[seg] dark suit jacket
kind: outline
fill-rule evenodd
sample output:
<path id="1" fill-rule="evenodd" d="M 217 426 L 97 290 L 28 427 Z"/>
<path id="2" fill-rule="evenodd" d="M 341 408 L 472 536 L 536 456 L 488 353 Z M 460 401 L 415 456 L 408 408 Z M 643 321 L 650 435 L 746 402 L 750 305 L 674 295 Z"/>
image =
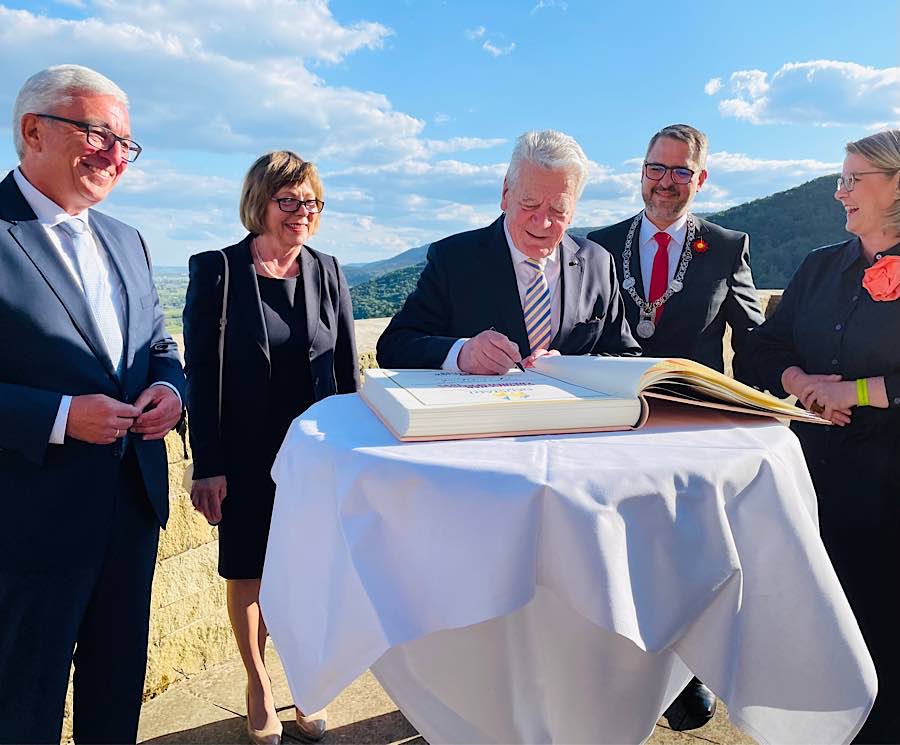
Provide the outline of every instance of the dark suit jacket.
<path id="1" fill-rule="evenodd" d="M 231 466 L 269 446 L 256 436 L 268 404 L 266 383 L 270 375 L 269 345 L 257 279 L 250 248 L 251 234 L 239 243 L 225 248 L 230 270 L 224 360 L 222 427 L 220 432 L 218 419 L 219 321 L 222 307 L 223 259 L 219 251 L 210 251 L 192 256 L 189 263 L 190 277 L 184 312 L 185 363 L 190 430 L 196 479 L 231 473 Z M 304 246 L 300 255 L 314 401 L 333 394 L 355 392 L 360 385 L 349 288 L 336 259 Z"/>
<path id="2" fill-rule="evenodd" d="M 488 227 L 451 236 L 431 245 L 428 252 L 428 260 L 415 289 L 379 339 L 377 349 L 378 363 L 387 368 L 439 368 L 453 344 L 460 338 L 472 337 L 492 326 L 517 344 L 524 358 L 530 351 L 514 268 L 510 256 L 501 216 Z M 587 240 L 566 235 L 560 244 L 562 307 L 560 327 L 550 346 L 564 354 L 608 353 L 613 354 L 638 354 L 640 350 L 628 327 L 611 257 L 604 249 Z"/>
<path id="3" fill-rule="evenodd" d="M 697 223 L 696 238 L 704 239 L 709 249 L 702 253 L 695 252 L 685 274 L 683 290 L 668 300 L 654 335 L 648 339 L 638 339 L 646 357 L 682 357 L 692 359 L 720 371 L 724 370 L 723 339 L 726 321 L 732 328 L 732 347 L 736 352 L 746 339 L 749 330 L 761 324 L 764 319 L 749 265 L 749 239 L 748 234 L 722 228 L 701 218 L 695 218 Z M 622 255 L 632 217 L 615 225 L 590 233 L 588 237 L 608 250 L 614 256 L 619 280 L 623 278 Z M 633 240 L 630 272 L 635 279 L 637 294 L 645 299 L 638 243 L 640 224 Z M 640 311 L 630 296 L 623 292 L 627 317 L 632 329 L 636 329 Z"/>
<path id="4" fill-rule="evenodd" d="M 15 536 L 0 528 L 0 544 L 27 546 L 36 556 L 45 551 L 60 557 L 108 523 L 108 504 L 98 495 L 115 482 L 125 447 L 121 441 L 111 445 L 93 445 L 67 438 L 63 445 L 47 444 L 62 395 L 101 394 L 130 403 L 152 382 L 166 381 L 183 392 L 184 379 L 175 342 L 165 332 L 162 312 L 152 279 L 148 252 L 137 230 L 91 209 L 89 218 L 94 234 L 106 248 L 125 288 L 127 299 L 124 369 L 120 380 L 111 365 L 82 291 L 68 271 L 10 174 L 0 184 L 0 438 L 0 499 L 3 503 L 5 525 Z M 134 449 L 146 490 L 161 525 L 168 517 L 168 482 L 166 449 L 162 440 L 144 441 L 138 436 L 128 436 L 128 447 Z"/>

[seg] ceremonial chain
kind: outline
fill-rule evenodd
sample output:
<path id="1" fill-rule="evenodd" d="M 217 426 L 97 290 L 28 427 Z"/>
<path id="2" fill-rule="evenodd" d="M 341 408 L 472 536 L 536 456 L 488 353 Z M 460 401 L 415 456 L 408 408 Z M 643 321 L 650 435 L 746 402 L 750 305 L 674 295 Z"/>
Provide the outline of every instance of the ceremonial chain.
<path id="1" fill-rule="evenodd" d="M 650 338 L 656 331 L 655 321 L 657 309 L 665 303 L 674 293 L 679 292 L 683 289 L 683 279 L 693 254 L 691 248 L 695 233 L 695 223 L 692 215 L 688 213 L 686 222 L 687 233 L 679 265 L 674 278 L 669 284 L 664 294 L 652 303 L 648 303 L 639 296 L 635 288 L 636 282 L 630 271 L 631 250 L 634 234 L 644 215 L 643 210 L 634 219 L 629 229 L 622 254 L 623 264 L 623 279 L 622 286 L 639 308 L 640 318 L 635 331 L 642 338 Z"/>

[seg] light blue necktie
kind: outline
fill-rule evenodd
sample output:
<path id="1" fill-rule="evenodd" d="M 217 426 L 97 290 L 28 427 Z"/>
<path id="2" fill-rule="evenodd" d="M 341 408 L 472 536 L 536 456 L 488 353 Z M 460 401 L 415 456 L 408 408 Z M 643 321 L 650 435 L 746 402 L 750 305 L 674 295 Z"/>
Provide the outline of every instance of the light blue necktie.
<path id="1" fill-rule="evenodd" d="M 524 262 L 537 273 L 527 289 L 523 306 L 524 318 L 531 354 L 540 348 L 547 349 L 551 340 L 551 303 L 550 294 L 543 268 L 540 262 L 527 257 Z"/>
<path id="2" fill-rule="evenodd" d="M 68 239 L 77 270 L 81 279 L 83 290 L 90 309 L 104 342 L 109 357 L 117 373 L 121 372 L 123 353 L 123 337 L 119 317 L 113 299 L 113 294 L 116 290 L 99 254 L 100 249 L 83 220 L 79 218 L 73 218 L 56 225 Z"/>

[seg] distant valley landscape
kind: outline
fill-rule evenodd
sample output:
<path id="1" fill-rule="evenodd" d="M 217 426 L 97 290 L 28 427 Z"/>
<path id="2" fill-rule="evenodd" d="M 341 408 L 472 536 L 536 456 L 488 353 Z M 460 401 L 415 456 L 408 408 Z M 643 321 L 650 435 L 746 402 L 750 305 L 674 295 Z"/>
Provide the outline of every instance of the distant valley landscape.
<path id="1" fill-rule="evenodd" d="M 792 189 L 703 216 L 721 226 L 749 233 L 751 238 L 751 262 L 757 286 L 762 289 L 783 288 L 805 255 L 814 248 L 847 239 L 844 210 L 833 198 L 836 174 L 821 177 Z M 424 264 L 428 245 L 411 248 L 389 259 L 360 264 L 348 264 L 343 267 L 351 288 L 355 318 L 360 319 L 392 316 L 415 286 Z M 187 284 L 187 269 L 180 267 L 155 267 L 155 278 L 166 317 L 167 328 L 172 333 L 181 333 L 181 316 Z M 583 236 L 601 226 L 570 228 L 570 233 Z"/>

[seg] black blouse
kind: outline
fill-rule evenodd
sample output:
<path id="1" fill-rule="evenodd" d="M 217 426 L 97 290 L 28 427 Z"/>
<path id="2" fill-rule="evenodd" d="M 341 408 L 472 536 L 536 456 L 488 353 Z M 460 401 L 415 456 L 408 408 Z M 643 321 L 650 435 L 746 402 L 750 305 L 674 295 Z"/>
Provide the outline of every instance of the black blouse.
<path id="1" fill-rule="evenodd" d="M 311 373 L 308 350 L 309 346 L 303 290 L 296 277 L 280 279 L 257 276 L 270 350 L 271 372 L 269 388 L 266 432 L 270 440 L 270 452 L 277 452 L 293 419 L 304 411 L 314 402 Z"/>
<path id="2" fill-rule="evenodd" d="M 884 376 L 890 409 L 900 409 L 900 300 L 876 302 L 862 286 L 863 274 L 869 265 L 862 253 L 859 238 L 815 250 L 808 254 L 792 278 L 771 318 L 751 333 L 746 345 L 735 362 L 735 371 L 738 378 L 783 397 L 788 395 L 781 386 L 781 375 L 788 367 L 796 365 L 809 374 L 839 374 L 846 380 Z M 900 255 L 900 243 L 875 256 L 876 261 L 885 255 Z"/>

